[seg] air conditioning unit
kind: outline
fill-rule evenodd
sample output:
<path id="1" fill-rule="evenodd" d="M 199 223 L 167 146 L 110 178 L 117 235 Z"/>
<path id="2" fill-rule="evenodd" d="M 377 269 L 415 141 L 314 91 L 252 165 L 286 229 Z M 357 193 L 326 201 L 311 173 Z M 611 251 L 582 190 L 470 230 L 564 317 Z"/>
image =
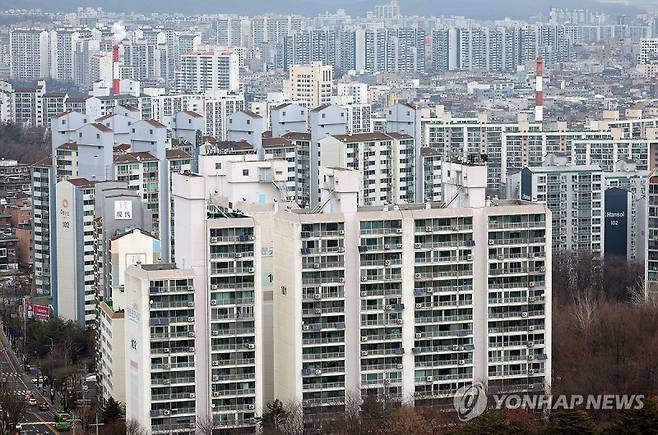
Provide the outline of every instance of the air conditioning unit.
<path id="1" fill-rule="evenodd" d="M 210 305 L 212 306 L 216 306 L 217 304 L 217 300 L 212 299 L 211 301 L 210 299 Z"/>
<path id="2" fill-rule="evenodd" d="M 253 273 L 255 269 L 253 267 L 249 267 L 248 270 L 249 273 Z"/>
<path id="3" fill-rule="evenodd" d="M 495 243 L 495 241 L 493 240 L 489 240 L 488 243 L 490 245 L 494 245 Z"/>
<path id="4" fill-rule="evenodd" d="M 254 237 L 253 235 L 249 237 L 250 242 L 251 241 L 254 241 L 255 239 L 255 235 Z"/>
<path id="5" fill-rule="evenodd" d="M 170 410 L 163 410 L 163 415 L 169 415 L 171 414 Z"/>
<path id="6" fill-rule="evenodd" d="M 187 289 L 188 291 L 192 291 L 194 290 L 194 286 L 190 285 L 188 287 L 187 285 Z"/>
<path id="7" fill-rule="evenodd" d="M 213 397 L 218 397 L 220 396 L 219 392 L 215 391 L 213 391 L 212 394 Z"/>
<path id="8" fill-rule="evenodd" d="M 423 304 L 421 303 L 416 303 L 415 306 L 418 309 L 423 308 Z"/>
<path id="9" fill-rule="evenodd" d="M 426 291 L 426 294 L 433 294 L 433 290 L 432 288 L 428 288 L 424 291 Z"/>
<path id="10" fill-rule="evenodd" d="M 414 248 L 418 249 L 421 248 L 422 244 L 420 243 L 414 243 Z"/>
<path id="11" fill-rule="evenodd" d="M 420 273 L 415 273 L 414 275 L 414 279 L 415 278 L 417 279 L 422 277 L 422 274 Z"/>
<path id="12" fill-rule="evenodd" d="M 316 300 L 320 300 L 321 298 L 321 293 L 315 293 L 314 295 L 314 299 Z"/>
<path id="13" fill-rule="evenodd" d="M 212 375 L 212 381 L 218 381 L 219 379 L 219 375 Z"/>
<path id="14" fill-rule="evenodd" d="M 251 349 L 251 350 L 255 349 L 255 344 L 251 343 L 248 343 L 246 346 L 247 349 Z"/>
<path id="15" fill-rule="evenodd" d="M 320 264 L 318 263 L 314 263 L 313 266 L 314 269 L 318 269 L 320 268 Z"/>
<path id="16" fill-rule="evenodd" d="M 396 366 L 397 369 L 402 369 L 403 367 L 404 366 L 400 363 L 399 362 Z"/>
<path id="17" fill-rule="evenodd" d="M 361 341 L 364 342 L 368 341 L 368 337 L 366 336 L 361 336 Z"/>
<path id="18" fill-rule="evenodd" d="M 535 325 L 529 325 L 528 328 L 529 331 L 534 331 L 535 329 Z"/>
<path id="19" fill-rule="evenodd" d="M 425 229 L 426 232 L 432 232 L 432 227 L 430 226 L 426 226 Z"/>
<path id="20" fill-rule="evenodd" d="M 528 302 L 535 302 L 536 298 L 537 297 L 532 296 L 528 298 Z"/>
<path id="21" fill-rule="evenodd" d="M 396 246 L 397 249 L 401 249 L 403 246 L 403 244 L 401 243 L 397 243 Z"/>
<path id="22" fill-rule="evenodd" d="M 302 329 L 303 331 L 307 331 L 310 330 L 310 325 L 302 325 Z"/>
<path id="23" fill-rule="evenodd" d="M 194 307 L 194 302 L 192 301 L 188 301 L 187 304 L 188 307 Z"/>
<path id="24" fill-rule="evenodd" d="M 194 393 L 190 393 L 189 396 L 190 399 L 194 399 L 196 398 L 196 394 Z"/>
<path id="25" fill-rule="evenodd" d="M 531 361 L 534 360 L 534 355 L 528 355 L 527 359 L 529 360 L 527 361 Z"/>
<path id="26" fill-rule="evenodd" d="M 212 330 L 211 333 L 211 335 L 215 336 L 219 335 L 219 331 L 217 330 Z"/>
<path id="27" fill-rule="evenodd" d="M 433 382 L 433 377 L 431 376 L 427 376 L 426 378 L 426 382 Z"/>
<path id="28" fill-rule="evenodd" d="M 396 233 L 401 234 L 403 230 L 401 229 L 403 228 L 397 228 L 396 231 Z"/>
<path id="29" fill-rule="evenodd" d="M 248 407 L 249 410 L 255 410 L 255 405 L 253 404 L 249 404 Z"/>
<path id="30" fill-rule="evenodd" d="M 529 375 L 534 375 L 535 371 L 535 369 L 529 369 L 528 372 Z"/>
<path id="31" fill-rule="evenodd" d="M 188 337 L 194 337 L 195 335 L 196 334 L 192 331 L 189 331 L 188 333 Z"/>
<path id="32" fill-rule="evenodd" d="M 468 254 L 467 256 L 467 260 L 470 261 L 472 261 L 473 257 L 472 258 L 472 254 Z"/>
<path id="33" fill-rule="evenodd" d="M 384 309 L 388 311 L 392 310 L 392 305 L 385 305 Z"/>
<path id="34" fill-rule="evenodd" d="M 242 253 L 236 253 L 235 256 L 235 258 L 242 258 Z"/>
<path id="35" fill-rule="evenodd" d="M 212 361 L 212 366 L 215 367 L 219 366 L 219 361 L 214 360 L 216 361 Z"/>
<path id="36" fill-rule="evenodd" d="M 344 230 L 340 229 L 342 230 L 338 230 L 338 234 L 340 235 L 344 235 Z"/>
<path id="37" fill-rule="evenodd" d="M 534 342 L 530 341 L 527 342 L 527 347 L 530 348 L 534 347 Z"/>
<path id="38" fill-rule="evenodd" d="M 422 333 L 415 333 L 415 338 L 419 339 L 422 338 Z"/>
<path id="39" fill-rule="evenodd" d="M 171 382 L 171 380 L 169 379 L 163 379 L 163 384 L 165 385 L 169 385 Z"/>
<path id="40" fill-rule="evenodd" d="M 169 353 L 170 351 L 170 349 L 168 348 L 163 348 L 162 351 L 163 349 L 163 353 Z"/>
<path id="41" fill-rule="evenodd" d="M 533 258 L 535 257 L 535 253 L 533 252 L 529 252 L 528 254 L 528 258 Z"/>
<path id="42" fill-rule="evenodd" d="M 341 246 L 338 248 L 338 252 L 343 253 L 345 252 L 345 247 Z"/>
<path id="43" fill-rule="evenodd" d="M 530 281 L 528 284 L 529 287 L 533 287 L 535 286 L 535 282 L 534 281 Z"/>
<path id="44" fill-rule="evenodd" d="M 504 256 L 502 255 L 498 255 L 497 258 L 499 261 L 504 259 Z"/>
<path id="45" fill-rule="evenodd" d="M 212 290 L 216 290 L 220 287 L 218 285 L 214 284 L 212 286 L 211 284 L 211 288 Z"/>
<path id="46" fill-rule="evenodd" d="M 390 249 L 390 245 L 389 244 L 385 244 L 384 247 L 385 251 L 386 250 Z"/>
<path id="47" fill-rule="evenodd" d="M 459 350 L 459 346 L 457 345 L 452 345 L 452 350 L 455 351 Z"/>
<path id="48" fill-rule="evenodd" d="M 458 360 L 458 365 L 463 365 L 465 364 L 465 360 Z"/>
<path id="49" fill-rule="evenodd" d="M 522 318 L 527 318 L 528 316 L 528 312 L 522 312 L 521 315 Z"/>
<path id="50" fill-rule="evenodd" d="M 344 283 L 345 282 L 345 278 L 344 277 L 340 277 L 339 280 L 340 283 Z"/>
<path id="51" fill-rule="evenodd" d="M 399 318 L 401 319 L 397 319 L 396 322 L 398 325 L 402 325 L 403 323 L 403 319 Z"/>
<path id="52" fill-rule="evenodd" d="M 361 291 L 360 294 L 361 297 L 367 297 L 367 292 L 365 291 Z"/>
<path id="53" fill-rule="evenodd" d="M 165 371 L 166 370 L 170 369 L 170 364 L 163 364 L 162 367 Z"/>
<path id="54" fill-rule="evenodd" d="M 390 266 L 391 264 L 391 260 L 385 260 L 384 263 L 385 266 Z"/>
<path id="55" fill-rule="evenodd" d="M 191 316 L 187 318 L 187 321 L 190 322 L 194 322 L 194 318 L 195 317 Z"/>
<path id="56" fill-rule="evenodd" d="M 193 347 L 189 347 L 188 350 L 188 352 L 193 353 L 195 352 L 195 348 Z"/>
<path id="57" fill-rule="evenodd" d="M 316 369 L 314 373 L 316 374 L 314 375 L 320 375 L 322 374 L 322 370 L 320 369 Z"/>
<path id="58" fill-rule="evenodd" d="M 540 272 L 545 272 L 546 270 L 544 266 L 540 267 Z"/>
<path id="59" fill-rule="evenodd" d="M 365 282 L 366 281 L 368 280 L 367 276 L 361 276 L 361 281 Z"/>
<path id="60" fill-rule="evenodd" d="M 361 356 L 363 357 L 368 356 L 368 351 L 361 351 Z"/>
<path id="61" fill-rule="evenodd" d="M 210 239 L 211 243 L 215 243 L 219 241 L 219 237 L 211 237 Z"/>
<path id="62" fill-rule="evenodd" d="M 322 312 L 322 311 L 320 308 L 316 308 L 314 312 L 316 313 L 314 314 L 321 314 Z"/>

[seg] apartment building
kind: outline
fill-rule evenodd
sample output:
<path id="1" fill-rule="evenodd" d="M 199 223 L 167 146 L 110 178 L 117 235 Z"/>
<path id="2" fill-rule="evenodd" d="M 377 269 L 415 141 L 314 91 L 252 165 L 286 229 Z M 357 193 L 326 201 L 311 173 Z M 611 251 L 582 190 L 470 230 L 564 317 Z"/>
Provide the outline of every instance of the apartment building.
<path id="1" fill-rule="evenodd" d="M 360 172 L 362 179 L 362 188 L 359 192 L 359 205 L 373 205 L 396 204 L 402 202 L 413 202 L 416 179 L 416 172 L 414 166 L 414 155 L 415 143 L 412 136 L 398 133 L 359 133 L 344 135 L 331 135 L 320 140 L 320 160 L 322 166 L 331 167 L 340 167 L 354 169 Z"/>
<path id="2" fill-rule="evenodd" d="M 32 81 L 49 77 L 50 57 L 50 50 L 49 46 L 50 42 L 49 33 L 42 29 L 23 29 L 17 28 L 10 31 L 10 58 L 11 62 L 10 69 L 12 79 L 26 81 Z"/>
<path id="3" fill-rule="evenodd" d="M 527 167 L 511 175 L 508 190 L 508 197 L 537 202 L 544 205 L 551 210 L 554 230 L 552 243 L 554 252 L 570 252 L 586 251 L 602 256 L 604 252 L 604 199 L 605 182 L 603 170 L 598 165 L 584 165 L 568 164 L 566 156 L 558 154 L 549 154 L 542 166 Z"/>
<path id="4" fill-rule="evenodd" d="M 137 264 L 127 268 L 125 286 L 125 308 L 126 418 L 136 420 L 151 434 L 175 433 L 195 434 L 198 395 L 204 397 L 206 392 L 197 378 L 197 367 L 199 359 L 204 358 L 197 346 L 195 322 L 198 316 L 195 305 L 204 306 L 207 300 L 202 292 L 197 291 L 194 274 L 191 270 L 181 269 L 172 264 L 161 263 L 157 264 Z"/>
<path id="5" fill-rule="evenodd" d="M 648 195 L 647 238 L 647 249 L 645 265 L 645 293 L 646 297 L 654 299 L 658 298 L 658 176 L 653 175 L 649 177 L 648 186 Z"/>
<path id="6" fill-rule="evenodd" d="M 330 102 L 331 97 L 333 90 L 333 66 L 329 65 L 325 65 L 321 62 L 313 62 L 309 65 L 291 65 L 289 72 L 289 79 L 284 81 L 284 93 L 291 101 L 302 101 L 311 107 L 319 106 Z"/>
<path id="7" fill-rule="evenodd" d="M 356 207 L 360 181 L 357 172 L 343 169 L 323 169 L 323 207 L 321 211 L 288 210 L 275 214 L 274 239 L 274 396 L 280 399 L 299 402 L 313 419 L 343 407 L 347 398 L 376 394 L 409 403 L 451 398 L 459 387 L 481 379 L 494 391 L 542 390 L 550 379 L 550 295 L 551 227 L 550 211 L 544 206 L 516 201 L 485 202 L 486 175 L 470 167 L 463 169 L 469 180 L 481 178 L 468 188 L 469 208 L 452 208 L 437 204 L 400 205 L 393 207 Z M 283 264 L 275 260 L 279 254 L 287 259 Z M 448 188 L 447 196 L 459 190 Z"/>
<path id="8" fill-rule="evenodd" d="M 176 73 L 176 88 L 178 92 L 203 92 L 209 90 L 221 89 L 229 92 L 236 93 L 240 92 L 239 75 L 239 61 L 236 53 L 229 49 L 225 49 L 221 50 L 217 47 L 209 47 L 204 51 L 200 51 L 184 53 L 180 57 L 180 68 Z"/>

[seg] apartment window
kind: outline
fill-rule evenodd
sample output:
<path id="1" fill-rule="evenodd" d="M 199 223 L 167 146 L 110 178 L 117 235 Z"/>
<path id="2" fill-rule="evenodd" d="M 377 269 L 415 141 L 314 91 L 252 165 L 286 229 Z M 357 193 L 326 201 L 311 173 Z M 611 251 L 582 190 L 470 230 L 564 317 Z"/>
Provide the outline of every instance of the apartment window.
<path id="1" fill-rule="evenodd" d="M 215 165 L 215 169 L 217 170 L 221 169 L 221 162 L 217 162 Z"/>
<path id="2" fill-rule="evenodd" d="M 243 169 L 242 174 L 243 172 L 243 176 L 249 176 L 249 169 Z"/>

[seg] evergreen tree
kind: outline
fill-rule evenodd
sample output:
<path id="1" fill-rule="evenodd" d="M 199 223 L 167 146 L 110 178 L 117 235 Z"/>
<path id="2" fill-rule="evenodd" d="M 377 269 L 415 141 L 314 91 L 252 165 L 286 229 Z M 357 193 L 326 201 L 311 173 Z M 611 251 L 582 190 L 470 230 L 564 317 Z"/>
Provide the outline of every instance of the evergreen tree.
<path id="1" fill-rule="evenodd" d="M 124 415 L 122 407 L 120 403 L 116 401 L 113 397 L 110 397 L 104 404 L 102 408 L 103 417 L 105 422 L 113 422 L 122 419 Z"/>

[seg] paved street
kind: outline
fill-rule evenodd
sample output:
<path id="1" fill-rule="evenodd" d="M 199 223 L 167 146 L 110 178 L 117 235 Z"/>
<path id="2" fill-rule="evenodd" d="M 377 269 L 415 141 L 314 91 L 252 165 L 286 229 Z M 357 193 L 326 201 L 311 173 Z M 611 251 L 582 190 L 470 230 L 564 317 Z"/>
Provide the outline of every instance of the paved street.
<path id="1" fill-rule="evenodd" d="M 7 384 L 11 390 L 22 393 L 29 392 L 39 401 L 43 401 L 44 399 L 37 390 L 36 386 L 32 384 L 31 379 L 24 375 L 15 355 L 8 345 L 8 340 L 0 327 L 0 378 L 6 378 Z M 20 434 L 57 434 L 53 422 L 53 416 L 51 411 L 40 411 L 36 407 L 28 407 L 27 411 L 22 423 L 23 430 Z"/>

